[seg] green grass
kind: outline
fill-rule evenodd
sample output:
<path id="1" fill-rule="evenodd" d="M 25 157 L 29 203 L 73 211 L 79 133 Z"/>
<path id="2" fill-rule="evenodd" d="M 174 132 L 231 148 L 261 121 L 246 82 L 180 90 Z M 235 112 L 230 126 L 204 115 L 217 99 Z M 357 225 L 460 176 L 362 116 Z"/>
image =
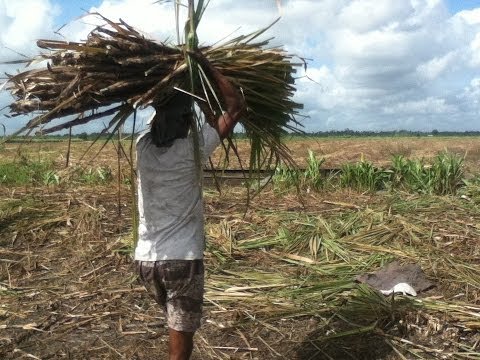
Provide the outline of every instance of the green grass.
<path id="1" fill-rule="evenodd" d="M 43 184 L 45 180 L 51 177 L 51 173 L 53 170 L 53 163 L 49 162 L 23 160 L 19 162 L 12 162 L 0 164 L 0 184 L 9 185 Z"/>
<path id="2" fill-rule="evenodd" d="M 323 158 L 319 158 L 309 149 L 307 160 L 307 167 L 303 172 L 298 169 L 292 168 L 285 165 L 281 165 L 276 168 L 273 180 L 274 185 L 276 190 L 284 190 L 299 186 L 314 190 L 319 190 L 327 184 L 328 180 L 321 174 L 321 167 L 326 160 Z"/>
<path id="3" fill-rule="evenodd" d="M 101 185 L 107 184 L 114 180 L 112 171 L 108 166 L 90 167 L 82 167 L 80 166 L 73 168 L 61 170 L 57 170 L 52 161 L 34 161 L 23 158 L 19 161 L 3 163 L 0 163 L 0 185 L 10 186 L 33 185 L 49 185 L 72 184 Z"/>

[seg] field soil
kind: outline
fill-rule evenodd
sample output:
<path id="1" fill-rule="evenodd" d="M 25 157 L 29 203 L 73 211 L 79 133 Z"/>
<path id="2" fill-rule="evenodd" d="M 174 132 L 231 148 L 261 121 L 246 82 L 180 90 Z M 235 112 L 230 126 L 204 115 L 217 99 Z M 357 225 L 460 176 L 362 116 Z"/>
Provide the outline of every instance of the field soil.
<path id="1" fill-rule="evenodd" d="M 480 194 L 468 194 L 468 201 L 458 195 L 439 197 L 399 193 L 359 193 L 343 189 L 316 192 L 276 191 L 268 187 L 245 206 L 247 197 L 244 187 L 230 187 L 219 193 L 212 189 L 205 189 L 207 249 L 205 258 L 207 273 L 203 326 L 196 334 L 193 359 L 415 359 L 480 359 L 480 240 Z M 130 184 L 122 180 L 118 187 L 115 178 L 107 185 L 0 186 L 0 359 L 167 359 L 167 329 L 163 314 L 137 280 L 132 259 L 132 202 Z M 308 148 L 326 158 L 325 167 L 338 167 L 346 161 L 356 161 L 362 156 L 380 165 L 388 164 L 391 154 L 429 158 L 446 149 L 465 155 L 471 174 L 480 163 L 480 140 L 475 138 L 409 138 L 394 140 L 388 139 L 292 140 L 291 145 L 295 159 L 302 165 Z M 356 290 L 353 278 L 394 259 L 420 264 L 435 287 L 419 295 L 425 306 L 400 311 L 402 300 L 382 315 L 376 312 L 372 321 L 363 316 L 371 305 L 349 303 Z M 364 224 L 347 236 L 357 256 L 369 253 L 371 262 L 344 270 L 351 257 L 332 247 L 313 257 L 309 237 L 304 245 L 279 245 L 280 229 L 298 230 L 307 219 L 320 228 L 324 223 L 346 229 L 351 218 Z M 62 169 L 66 160 L 66 142 L 22 145 L 7 144 L 1 153 L 2 161 L 23 157 L 53 160 Z M 88 144 L 73 143 L 70 165 L 110 166 L 116 171 L 116 149 L 109 147 L 96 156 L 79 161 Z M 355 249 L 355 235 L 364 234 L 358 241 L 368 241 L 368 247 Z M 122 157 L 122 177 L 129 177 L 128 161 Z M 364 239 L 368 236 L 381 238 L 382 243 Z M 335 279 L 335 271 L 346 275 L 341 279 Z M 387 301 L 378 297 L 379 309 Z M 265 240 L 264 246 L 252 245 Z"/>
<path id="2" fill-rule="evenodd" d="M 373 162 L 376 166 L 388 166 L 393 156 L 398 155 L 413 159 L 431 159 L 442 152 L 447 151 L 464 157 L 467 168 L 474 169 L 480 167 L 480 137 L 381 137 L 351 138 L 306 138 L 294 137 L 286 142 L 291 150 L 292 157 L 300 167 L 305 167 L 309 149 L 320 158 L 325 158 L 324 168 L 340 168 L 342 164 L 356 162 L 362 159 Z M 18 151 L 26 156 L 30 156 L 34 159 L 47 159 L 54 160 L 60 164 L 65 163 L 67 159 L 68 141 L 59 141 L 57 142 L 43 142 L 24 144 L 20 146 L 16 144 L 5 144 L 2 153 L 4 159 L 18 158 Z M 112 158 L 116 158 L 117 148 L 109 145 L 100 151 L 104 144 L 100 141 L 93 145 L 91 141 L 73 141 L 71 147 L 70 164 L 106 164 L 113 167 Z M 238 140 L 237 144 L 240 156 L 245 160 L 249 159 L 249 147 L 246 140 Z M 222 150 L 218 148 L 213 157 L 213 163 L 220 163 L 223 158 Z M 230 153 L 231 168 L 239 168 L 239 164 L 234 155 Z M 130 154 L 130 142 L 124 142 L 124 150 L 125 154 Z M 249 165 L 245 161 L 244 166 Z"/>

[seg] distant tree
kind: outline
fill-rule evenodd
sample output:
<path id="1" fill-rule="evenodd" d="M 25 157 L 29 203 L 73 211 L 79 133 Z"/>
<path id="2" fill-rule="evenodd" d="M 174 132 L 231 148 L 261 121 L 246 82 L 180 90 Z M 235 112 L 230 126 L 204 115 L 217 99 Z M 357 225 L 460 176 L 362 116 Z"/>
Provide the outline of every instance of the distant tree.
<path id="1" fill-rule="evenodd" d="M 78 134 L 78 138 L 85 141 L 89 139 L 87 138 L 89 138 L 87 133 L 85 132 Z"/>
<path id="2" fill-rule="evenodd" d="M 437 129 L 433 129 L 435 130 L 432 130 L 431 134 L 434 136 L 438 136 L 439 135 L 439 131 Z"/>

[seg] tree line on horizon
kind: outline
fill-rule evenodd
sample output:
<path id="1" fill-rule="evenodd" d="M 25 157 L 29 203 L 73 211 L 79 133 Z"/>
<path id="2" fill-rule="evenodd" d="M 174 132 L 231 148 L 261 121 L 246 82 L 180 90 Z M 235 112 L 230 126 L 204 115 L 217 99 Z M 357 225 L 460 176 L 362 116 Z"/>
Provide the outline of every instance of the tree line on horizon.
<path id="1" fill-rule="evenodd" d="M 335 137 L 411 137 L 434 136 L 440 137 L 451 136 L 480 136 L 480 131 L 473 130 L 461 131 L 440 131 L 435 129 L 431 131 L 392 130 L 390 131 L 356 130 L 347 129 L 341 130 L 318 131 L 304 132 L 300 134 L 287 133 L 286 136 L 302 136 L 310 138 Z M 73 134 L 71 135 L 73 139 L 89 141 L 99 139 L 108 139 L 110 135 L 97 132 L 83 132 L 81 133 Z M 56 140 L 68 139 L 70 135 L 67 133 L 63 134 L 54 134 L 30 136 L 19 136 L 9 140 L 14 141 L 29 138 Z M 242 139 L 247 137 L 245 133 L 241 132 L 235 132 L 234 138 L 238 139 Z M 131 139 L 131 132 L 125 132 L 121 134 L 121 139 Z M 115 140 L 119 138 L 114 135 Z"/>

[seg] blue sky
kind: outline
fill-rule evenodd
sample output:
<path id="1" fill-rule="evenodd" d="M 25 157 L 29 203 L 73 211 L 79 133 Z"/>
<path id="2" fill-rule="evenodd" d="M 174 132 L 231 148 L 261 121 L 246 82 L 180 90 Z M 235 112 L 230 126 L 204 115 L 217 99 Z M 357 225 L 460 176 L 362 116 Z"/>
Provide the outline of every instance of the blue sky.
<path id="1" fill-rule="evenodd" d="M 480 130 L 480 0 L 282 0 L 280 9 L 275 0 L 212 0 L 199 30 L 200 39 L 209 45 L 232 33 L 239 35 L 262 28 L 281 15 L 281 20 L 266 35 L 275 38 L 272 43 L 284 46 L 288 52 L 310 59 L 307 72 L 298 74 L 309 76 L 298 78 L 295 100 L 304 104 L 305 124 L 306 130 L 397 130 L 401 129 L 427 131 L 437 130 Z M 121 18 L 141 31 L 148 37 L 160 40 L 173 37 L 175 27 L 172 4 L 159 5 L 153 0 L 0 0 L 0 61 L 19 57 L 11 49 L 23 54 L 34 55 L 39 52 L 34 43 L 39 38 L 59 38 L 53 32 L 64 24 L 70 24 L 61 30 L 63 38 L 74 41 L 84 39 L 92 28 L 91 19 L 70 22 L 82 14 L 82 9 L 95 10 L 112 19 Z M 14 121 L 0 119 L 11 131 L 24 120 L 18 118 Z M 0 96 L 0 109 L 7 105 L 11 99 L 4 91 Z M 0 72 L 16 72 L 17 68 L 0 66 Z M 150 114 L 146 111 L 140 118 L 147 118 Z"/>
<path id="2" fill-rule="evenodd" d="M 83 14 L 82 9 L 88 10 L 95 6 L 99 6 L 102 2 L 98 0 L 57 0 L 52 2 L 54 5 L 58 5 L 60 9 L 60 15 L 55 19 L 56 23 L 60 26 L 74 19 Z"/>
<path id="3" fill-rule="evenodd" d="M 447 0 L 446 3 L 449 9 L 453 14 L 462 10 L 469 10 L 480 7 L 480 0 Z"/>

